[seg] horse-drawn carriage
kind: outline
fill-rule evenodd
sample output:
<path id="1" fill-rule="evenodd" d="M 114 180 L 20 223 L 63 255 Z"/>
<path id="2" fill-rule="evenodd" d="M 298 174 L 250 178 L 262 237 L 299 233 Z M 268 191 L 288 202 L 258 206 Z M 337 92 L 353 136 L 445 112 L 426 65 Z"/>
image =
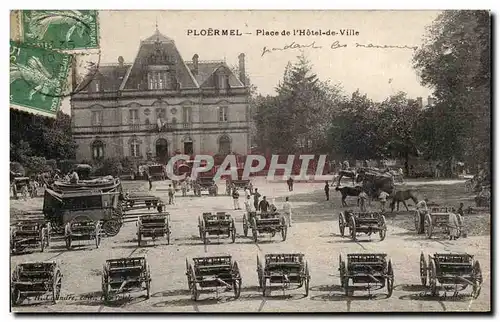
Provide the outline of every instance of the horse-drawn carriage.
<path id="1" fill-rule="evenodd" d="M 130 194 L 126 193 L 123 197 L 121 204 L 122 204 L 122 208 L 124 212 L 132 210 L 136 210 L 145 209 L 150 210 L 151 208 L 155 208 L 159 209 L 158 206 L 163 204 L 162 200 L 158 197 L 150 195 L 144 194 Z"/>
<path id="2" fill-rule="evenodd" d="M 257 271 L 259 284 L 264 296 L 269 295 L 272 284 L 280 284 L 284 293 L 291 286 L 304 287 L 305 289 L 305 296 L 307 297 L 309 293 L 309 289 L 310 275 L 307 261 L 305 259 L 305 255 L 301 253 L 281 253 L 279 254 L 266 254 L 264 264 L 261 261 L 258 255 L 257 258 Z"/>
<path id="3" fill-rule="evenodd" d="M 369 237 L 373 233 L 378 233 L 381 241 L 385 239 L 387 230 L 386 222 L 385 217 L 382 213 L 378 212 L 359 212 L 345 211 L 340 213 L 339 218 L 339 230 L 342 237 L 344 236 L 346 228 L 349 228 L 349 234 L 352 240 L 357 241 L 357 233 L 366 233 Z"/>
<path id="4" fill-rule="evenodd" d="M 233 261 L 231 256 L 213 256 L 211 257 L 205 257 L 193 258 L 194 267 L 186 260 L 186 272 L 188 287 L 191 294 L 191 298 L 195 301 L 199 300 L 200 289 L 207 288 L 215 288 L 218 293 L 220 286 L 226 290 L 232 290 L 236 299 L 240 296 L 242 279 L 238 265 L 236 261 Z"/>
<path id="5" fill-rule="evenodd" d="M 226 194 L 231 196 L 232 192 L 232 187 L 245 190 L 243 189 L 248 189 L 251 191 L 253 190 L 253 186 L 251 180 L 249 179 L 244 179 L 243 176 L 244 169 L 240 168 L 236 169 L 236 179 L 234 179 L 230 176 L 229 175 L 226 179 Z"/>
<path id="6" fill-rule="evenodd" d="M 281 233 L 282 239 L 285 242 L 287 235 L 287 225 L 284 217 L 278 213 L 260 212 L 253 212 L 248 214 L 248 220 L 246 213 L 243 217 L 243 229 L 245 238 L 248 234 L 248 229 L 251 228 L 252 232 L 252 236 L 255 242 L 258 242 L 258 238 L 259 234 L 271 234 L 271 237 L 274 237 L 278 232 Z"/>
<path id="7" fill-rule="evenodd" d="M 391 260 L 387 258 L 387 254 L 379 253 L 352 253 L 347 255 L 347 263 L 342 259 L 342 255 L 339 255 L 339 268 L 341 285 L 347 296 L 353 295 L 355 288 L 369 291 L 387 288 L 387 298 L 392 295 L 394 287 L 394 274 Z M 356 287 L 356 284 L 363 284 L 359 287 Z M 350 281 L 352 282 L 352 286 L 348 286 Z"/>
<path id="8" fill-rule="evenodd" d="M 135 257 L 131 258 L 111 259 L 107 260 L 103 267 L 102 282 L 102 291 L 105 301 L 109 301 L 113 295 L 134 292 L 138 292 L 146 290 L 146 298 L 149 299 L 150 295 L 151 277 L 150 268 L 145 257 Z"/>
<path id="9" fill-rule="evenodd" d="M 431 207 L 429 212 L 424 216 L 423 225 L 423 230 L 426 234 L 427 238 L 430 238 L 438 232 L 437 229 L 440 229 L 440 233 L 447 235 L 450 235 L 451 229 L 458 229 L 457 237 L 462 235 L 464 231 L 464 222 L 463 218 L 460 214 L 456 213 L 455 208 L 451 207 Z M 454 227 L 450 225 L 450 216 L 457 216 L 458 226 Z M 415 224 L 418 231 L 423 231 L 420 225 L 417 228 L 417 221 L 421 225 L 421 217 L 416 216 L 415 219 Z M 418 214 L 421 216 L 422 214 Z"/>
<path id="10" fill-rule="evenodd" d="M 143 215 L 138 218 L 137 225 L 137 235 L 138 245 L 140 248 L 143 238 L 151 238 L 155 242 L 157 238 L 161 238 L 165 237 L 168 245 L 170 242 L 170 237 L 171 233 L 170 228 L 170 214 L 168 213 L 159 214 Z"/>
<path id="11" fill-rule="evenodd" d="M 478 260 L 474 260 L 474 256 L 464 253 L 436 253 L 433 255 L 428 255 L 428 261 L 426 262 L 424 254 L 421 252 L 420 261 L 420 270 L 421 282 L 423 286 L 429 286 L 432 296 L 438 295 L 438 283 L 447 291 L 453 291 L 455 296 L 461 291 L 465 289 L 469 286 L 473 286 L 471 296 L 475 299 L 479 296 L 483 279 L 480 264 Z"/>
<path id="12" fill-rule="evenodd" d="M 83 216 L 76 216 L 72 221 L 66 223 L 64 230 L 64 237 L 66 246 L 69 251 L 72 247 L 73 241 L 82 241 L 82 240 L 95 242 L 96 249 L 99 248 L 101 240 L 101 225 L 100 221 L 91 219 L 87 217 Z"/>
<path id="13" fill-rule="evenodd" d="M 231 240 L 234 244 L 236 237 L 236 231 L 234 218 L 229 214 L 225 212 L 218 212 L 214 213 L 206 212 L 201 215 L 203 216 L 198 218 L 198 225 L 200 237 L 206 245 L 209 241 L 209 236 L 217 236 L 218 240 L 221 236 L 224 237 L 231 238 Z"/>
<path id="14" fill-rule="evenodd" d="M 193 191 L 195 196 L 201 196 L 202 192 L 203 191 L 207 191 L 209 196 L 217 196 L 218 194 L 218 188 L 217 184 L 216 184 L 213 176 L 201 176 L 203 177 L 198 177 L 193 184 Z"/>
<path id="15" fill-rule="evenodd" d="M 11 184 L 12 184 L 12 188 L 14 192 L 14 198 L 18 199 L 18 194 L 22 194 L 20 195 L 25 199 L 29 198 L 31 186 L 30 185 L 30 178 L 28 177 L 15 177 L 14 179 L 13 177 Z"/>
<path id="16" fill-rule="evenodd" d="M 10 247 L 12 254 L 16 254 L 28 249 L 39 248 L 43 252 L 50 244 L 50 223 L 46 222 L 43 220 L 21 220 L 11 226 Z"/>
<path id="17" fill-rule="evenodd" d="M 44 199 L 43 210 L 46 220 L 50 222 L 53 229 L 63 233 L 67 223 L 78 221 L 94 222 L 98 221 L 102 222 L 102 231 L 108 236 L 116 236 L 120 230 L 123 223 L 122 214 L 122 209 L 120 201 L 120 192 L 113 189 L 109 191 L 105 192 L 99 189 L 93 190 L 85 189 L 78 191 L 74 191 L 57 192 L 51 189 L 46 189 Z"/>
<path id="18" fill-rule="evenodd" d="M 59 266 L 54 260 L 50 262 L 42 262 L 22 263 L 17 265 L 12 273 L 11 282 L 11 300 L 13 305 L 20 305 L 26 298 L 33 297 L 39 298 L 46 296 L 51 299 L 54 305 L 60 296 L 62 281 L 62 275 Z"/>

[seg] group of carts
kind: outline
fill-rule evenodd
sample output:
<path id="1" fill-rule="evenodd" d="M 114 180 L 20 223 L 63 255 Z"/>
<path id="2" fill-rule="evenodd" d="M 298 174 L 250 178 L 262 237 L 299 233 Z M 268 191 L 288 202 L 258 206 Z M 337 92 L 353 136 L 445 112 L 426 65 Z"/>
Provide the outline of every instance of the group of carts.
<path id="1" fill-rule="evenodd" d="M 427 287 L 432 296 L 437 296 L 440 290 L 452 291 L 456 294 L 470 286 L 472 290 L 470 296 L 478 298 L 483 280 L 481 268 L 478 260 L 474 260 L 474 256 L 468 254 L 438 253 L 428 256 L 428 260 L 422 252 L 420 259 L 420 276 L 422 285 Z M 339 254 L 339 266 L 340 284 L 349 298 L 356 291 L 362 290 L 369 292 L 386 289 L 387 298 L 391 296 L 394 289 L 395 275 L 392 263 L 386 253 L 349 253 L 345 260 Z M 230 255 L 222 256 L 199 257 L 193 258 L 191 262 L 186 258 L 186 270 L 187 284 L 192 300 L 198 301 L 202 289 L 210 289 L 219 292 L 233 292 L 235 300 L 241 295 L 242 277 L 238 263 Z M 308 264 L 303 253 L 276 253 L 274 254 L 265 254 L 263 261 L 257 256 L 257 270 L 258 284 L 263 296 L 269 296 L 272 290 L 281 290 L 284 294 L 286 290 L 303 288 L 305 298 L 309 293 L 309 285 L 311 277 Z M 27 298 L 32 297 L 45 298 L 55 303 L 60 298 L 63 274 L 55 261 L 18 264 L 12 273 L 11 286 L 11 297 L 13 305 L 19 305 Z M 146 298 L 150 299 L 152 278 L 150 267 L 145 257 L 108 259 L 103 266 L 101 287 L 103 300 L 107 302 L 124 293 L 139 292 L 146 292 Z"/>

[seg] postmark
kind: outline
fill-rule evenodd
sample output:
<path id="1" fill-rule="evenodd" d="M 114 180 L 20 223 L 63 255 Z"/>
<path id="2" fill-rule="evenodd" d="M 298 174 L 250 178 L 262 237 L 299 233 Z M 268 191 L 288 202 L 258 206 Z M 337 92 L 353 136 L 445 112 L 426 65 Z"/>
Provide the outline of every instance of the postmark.
<path id="1" fill-rule="evenodd" d="M 70 86 L 68 81 L 72 60 L 72 56 L 68 54 L 30 46 L 10 41 L 10 104 L 11 108 L 15 108 L 29 112 L 49 116 L 55 116 L 59 109 L 63 92 L 67 91 Z"/>
<path id="2" fill-rule="evenodd" d="M 61 50 L 73 52 L 77 52 L 81 50 L 99 49 L 99 33 L 98 12 L 95 10 L 24 10 L 20 12 L 20 27 L 21 41 L 32 46 L 41 47 L 48 49 Z"/>

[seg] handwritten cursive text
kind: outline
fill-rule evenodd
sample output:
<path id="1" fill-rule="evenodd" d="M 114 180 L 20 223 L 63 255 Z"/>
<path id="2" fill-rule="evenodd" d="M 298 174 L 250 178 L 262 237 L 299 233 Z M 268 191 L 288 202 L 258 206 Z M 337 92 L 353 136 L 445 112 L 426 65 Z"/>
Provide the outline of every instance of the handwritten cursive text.
<path id="1" fill-rule="evenodd" d="M 276 51 L 283 51 L 291 49 L 311 48 L 312 49 L 320 49 L 323 47 L 321 46 L 316 46 L 316 44 L 314 40 L 312 43 L 308 45 L 304 45 L 293 42 L 281 48 L 269 48 L 265 46 L 262 51 L 261 57 L 265 55 L 266 54 Z"/>

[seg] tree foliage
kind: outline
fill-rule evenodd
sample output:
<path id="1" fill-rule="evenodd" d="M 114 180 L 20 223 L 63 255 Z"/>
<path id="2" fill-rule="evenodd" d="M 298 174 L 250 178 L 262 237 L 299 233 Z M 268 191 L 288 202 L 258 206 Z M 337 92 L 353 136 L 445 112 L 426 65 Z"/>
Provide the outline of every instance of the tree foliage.
<path id="1" fill-rule="evenodd" d="M 490 89 L 491 73 L 490 50 L 491 37 L 490 32 L 490 16 L 488 11 L 446 11 L 440 15 L 428 29 L 424 45 L 416 53 L 414 57 L 414 67 L 419 71 L 422 84 L 433 88 L 437 104 L 424 114 L 427 131 L 423 131 L 421 139 L 425 141 L 430 158 L 447 160 L 449 165 L 454 158 L 464 158 L 470 163 L 490 162 L 490 131 L 491 127 L 490 110 Z"/>
<path id="2" fill-rule="evenodd" d="M 67 159 L 72 159 L 75 157 L 76 145 L 71 135 L 71 120 L 69 116 L 61 112 L 57 113 L 57 118 L 53 119 L 29 114 L 15 110 L 10 110 L 10 157 L 11 161 L 17 161 L 23 164 L 27 162 L 29 157 L 43 157 L 47 159 L 54 159 L 58 160 Z"/>

